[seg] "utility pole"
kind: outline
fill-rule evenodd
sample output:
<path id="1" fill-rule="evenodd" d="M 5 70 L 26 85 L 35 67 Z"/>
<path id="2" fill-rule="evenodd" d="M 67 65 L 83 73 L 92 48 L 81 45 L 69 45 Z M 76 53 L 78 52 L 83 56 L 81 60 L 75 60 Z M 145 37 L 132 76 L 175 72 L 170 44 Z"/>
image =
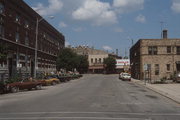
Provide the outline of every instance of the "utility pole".
<path id="1" fill-rule="evenodd" d="M 127 56 L 127 52 L 125 47 L 125 59 Z"/>
<path id="2" fill-rule="evenodd" d="M 35 58 L 34 63 L 35 61 L 34 66 L 34 78 L 38 77 L 37 76 L 38 63 L 38 59 L 37 61 L 38 57 L 37 55 L 38 53 L 38 36 L 39 26 L 39 22 L 40 22 L 45 19 L 42 17 L 39 19 L 37 16 L 36 21 L 36 32 L 35 36 L 36 34 L 35 39 Z M 55 17 L 53 16 L 47 16 L 52 19 Z"/>

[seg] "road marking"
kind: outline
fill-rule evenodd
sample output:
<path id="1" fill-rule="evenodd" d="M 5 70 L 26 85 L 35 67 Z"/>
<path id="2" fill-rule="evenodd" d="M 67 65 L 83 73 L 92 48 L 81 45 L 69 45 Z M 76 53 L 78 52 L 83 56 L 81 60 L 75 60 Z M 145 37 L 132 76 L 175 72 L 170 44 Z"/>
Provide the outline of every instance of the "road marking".
<path id="1" fill-rule="evenodd" d="M 103 117 L 20 117 L 18 118 L 0 118 L 0 120 L 2 119 L 3 120 L 31 120 L 44 119 L 42 120 L 49 119 L 71 119 L 76 120 L 74 119 L 81 120 L 79 119 L 84 119 L 88 120 L 86 119 L 95 120 L 152 120 L 148 118 L 147 119 L 145 118 L 117 118 Z"/>
<path id="2" fill-rule="evenodd" d="M 0 113 L 0 115 L 31 115 L 35 114 L 33 115 L 44 114 L 109 114 L 124 115 L 138 115 L 142 116 L 146 115 L 157 116 L 180 116 L 180 113 L 126 113 L 112 112 L 15 112 L 13 113 Z"/>

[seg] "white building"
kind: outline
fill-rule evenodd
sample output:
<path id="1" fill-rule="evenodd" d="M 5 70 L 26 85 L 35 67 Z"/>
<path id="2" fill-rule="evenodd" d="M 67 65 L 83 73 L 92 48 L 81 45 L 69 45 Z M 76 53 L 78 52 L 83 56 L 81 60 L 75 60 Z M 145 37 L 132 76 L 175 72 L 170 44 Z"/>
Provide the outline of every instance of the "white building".
<path id="1" fill-rule="evenodd" d="M 128 72 L 130 68 L 130 60 L 128 59 L 116 59 L 116 68 L 118 72 L 120 72 L 124 71 Z"/>

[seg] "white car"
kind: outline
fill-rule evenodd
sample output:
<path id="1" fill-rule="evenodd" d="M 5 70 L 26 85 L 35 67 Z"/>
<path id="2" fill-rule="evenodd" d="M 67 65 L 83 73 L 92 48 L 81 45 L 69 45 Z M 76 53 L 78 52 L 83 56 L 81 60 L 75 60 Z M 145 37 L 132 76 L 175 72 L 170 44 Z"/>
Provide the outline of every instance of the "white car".
<path id="1" fill-rule="evenodd" d="M 119 75 L 119 79 L 131 81 L 131 75 L 128 73 L 120 73 Z"/>

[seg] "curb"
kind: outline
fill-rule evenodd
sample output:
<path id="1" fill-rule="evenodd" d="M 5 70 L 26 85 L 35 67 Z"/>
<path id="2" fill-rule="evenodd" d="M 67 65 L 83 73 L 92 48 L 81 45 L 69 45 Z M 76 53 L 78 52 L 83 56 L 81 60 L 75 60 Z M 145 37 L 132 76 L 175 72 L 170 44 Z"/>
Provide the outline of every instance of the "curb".
<path id="1" fill-rule="evenodd" d="M 172 100 L 177 103 L 180 104 L 180 100 L 176 97 L 167 93 L 167 92 L 162 91 L 148 85 L 149 84 L 144 85 L 144 83 L 140 81 L 132 80 L 133 83 L 143 86 L 161 95 Z"/>

